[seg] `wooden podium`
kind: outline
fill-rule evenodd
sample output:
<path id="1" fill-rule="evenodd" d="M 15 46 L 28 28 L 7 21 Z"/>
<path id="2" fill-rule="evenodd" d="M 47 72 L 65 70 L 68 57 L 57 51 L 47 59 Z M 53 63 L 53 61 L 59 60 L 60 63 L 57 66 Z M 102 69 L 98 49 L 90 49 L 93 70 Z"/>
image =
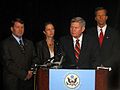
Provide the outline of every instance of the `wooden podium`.
<path id="1" fill-rule="evenodd" d="M 36 79 L 37 83 L 36 86 L 37 90 L 49 90 L 49 69 L 45 68 L 40 68 L 37 72 L 37 78 L 36 76 L 37 81 Z M 108 90 L 107 79 L 109 70 L 108 72 L 108 70 L 100 69 L 101 70 L 96 70 L 96 72 L 95 76 L 96 74 L 95 79 L 95 90 Z"/>
<path id="2" fill-rule="evenodd" d="M 37 72 L 37 76 L 36 74 L 37 78 L 36 76 L 36 83 L 37 81 L 36 85 L 36 89 L 39 90 L 49 90 L 49 69 L 45 68 L 40 68 Z"/>
<path id="3" fill-rule="evenodd" d="M 95 85 L 96 83 L 95 88 L 95 90 L 108 90 L 108 81 L 107 83 L 108 79 L 108 72 L 110 71 L 103 69 L 99 69 L 101 70 L 96 70 L 96 80 Z"/>

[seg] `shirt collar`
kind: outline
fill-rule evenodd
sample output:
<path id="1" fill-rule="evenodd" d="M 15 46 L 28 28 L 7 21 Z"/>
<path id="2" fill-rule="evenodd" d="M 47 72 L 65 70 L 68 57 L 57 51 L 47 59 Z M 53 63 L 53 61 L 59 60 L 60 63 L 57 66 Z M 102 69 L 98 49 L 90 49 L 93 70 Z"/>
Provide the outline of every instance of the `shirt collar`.
<path id="1" fill-rule="evenodd" d="M 22 40 L 22 36 L 21 38 L 19 38 L 13 34 L 12 35 L 16 40 L 19 44 L 19 40 Z"/>
<path id="2" fill-rule="evenodd" d="M 82 35 L 78 38 L 80 43 L 82 40 L 83 34 L 80 34 Z M 73 42 L 76 42 L 77 38 L 73 37 Z"/>
<path id="3" fill-rule="evenodd" d="M 104 27 L 100 28 L 101 27 L 97 26 L 98 35 L 99 35 L 101 31 L 99 30 L 102 29 L 103 35 L 104 35 L 107 27 L 107 23 Z"/>

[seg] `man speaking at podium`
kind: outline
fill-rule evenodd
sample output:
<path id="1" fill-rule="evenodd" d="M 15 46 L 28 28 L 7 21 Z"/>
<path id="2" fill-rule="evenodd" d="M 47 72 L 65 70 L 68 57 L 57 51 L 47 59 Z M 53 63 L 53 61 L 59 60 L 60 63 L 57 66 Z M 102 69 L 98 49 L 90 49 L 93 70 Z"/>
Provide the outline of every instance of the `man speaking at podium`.
<path id="1" fill-rule="evenodd" d="M 94 47 L 93 42 L 88 39 L 92 38 L 92 37 L 87 35 L 85 31 L 85 25 L 86 23 L 84 19 L 80 17 L 75 17 L 71 20 L 70 27 L 70 35 L 62 37 L 60 40 L 62 47 L 63 51 L 65 54 L 63 64 L 62 63 L 63 68 L 85 68 L 83 69 L 91 68 L 95 68 L 96 64 L 95 66 L 95 63 L 97 59 L 97 54 L 96 47 Z"/>

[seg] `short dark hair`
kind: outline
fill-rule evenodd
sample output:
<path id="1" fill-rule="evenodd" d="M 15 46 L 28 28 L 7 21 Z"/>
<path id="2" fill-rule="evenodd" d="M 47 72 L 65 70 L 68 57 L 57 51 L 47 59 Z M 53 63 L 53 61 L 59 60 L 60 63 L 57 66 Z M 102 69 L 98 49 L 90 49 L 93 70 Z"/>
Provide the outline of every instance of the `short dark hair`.
<path id="1" fill-rule="evenodd" d="M 50 22 L 45 22 L 44 27 L 44 31 L 46 27 L 46 26 L 50 24 L 52 24 L 54 26 L 52 22 L 48 21 Z"/>
<path id="2" fill-rule="evenodd" d="M 18 23 L 24 24 L 24 21 L 23 20 L 19 18 L 16 18 L 12 20 L 11 23 L 11 27 L 13 27 L 15 23 L 16 22 L 20 22 Z"/>
<path id="3" fill-rule="evenodd" d="M 108 12 L 106 8 L 102 7 L 99 7 L 95 8 L 95 14 L 96 16 L 96 12 L 100 10 L 105 10 L 106 14 L 106 16 Z"/>

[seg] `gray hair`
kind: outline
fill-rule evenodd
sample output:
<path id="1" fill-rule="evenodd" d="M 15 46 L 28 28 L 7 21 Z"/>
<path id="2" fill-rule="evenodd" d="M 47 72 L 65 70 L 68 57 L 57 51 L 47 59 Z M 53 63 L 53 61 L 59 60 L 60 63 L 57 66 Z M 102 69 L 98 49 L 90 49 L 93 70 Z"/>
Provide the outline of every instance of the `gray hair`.
<path id="1" fill-rule="evenodd" d="M 71 23 L 76 22 L 80 22 L 78 23 L 83 24 L 81 25 L 85 27 L 86 23 L 84 19 L 80 17 L 75 17 L 71 19 Z"/>

